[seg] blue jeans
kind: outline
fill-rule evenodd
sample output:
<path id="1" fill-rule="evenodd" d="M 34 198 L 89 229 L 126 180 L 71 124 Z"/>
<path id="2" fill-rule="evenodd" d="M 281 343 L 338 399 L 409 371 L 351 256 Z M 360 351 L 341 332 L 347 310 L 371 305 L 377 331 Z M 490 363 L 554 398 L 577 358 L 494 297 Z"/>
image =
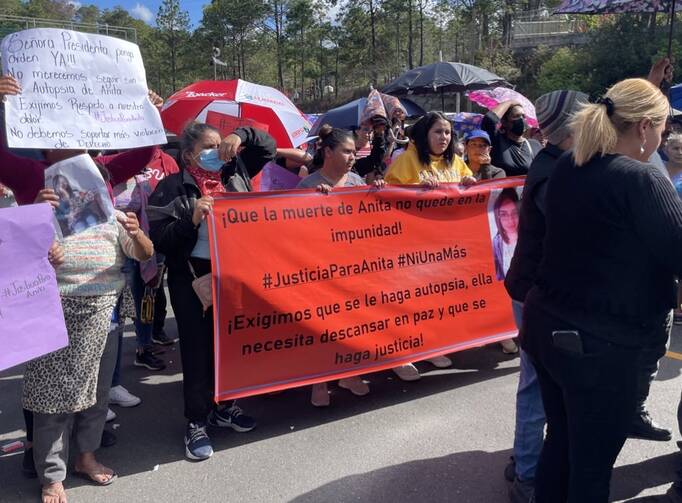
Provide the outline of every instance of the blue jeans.
<path id="1" fill-rule="evenodd" d="M 128 281 L 131 289 L 135 307 L 136 318 L 134 322 L 138 350 L 152 345 L 152 332 L 153 324 L 142 323 L 140 320 L 141 305 L 145 290 L 145 283 L 141 276 L 139 262 L 128 259 L 127 269 L 128 277 Z"/>
<path id="2" fill-rule="evenodd" d="M 520 354 L 520 370 L 519 383 L 517 392 L 515 434 L 513 451 L 516 465 L 516 475 L 520 480 L 525 481 L 534 479 L 536 470 L 543 444 L 544 436 L 545 414 L 539 385 L 535 369 L 527 353 L 521 349 Z M 513 300 L 513 311 L 516 324 L 520 329 L 522 323 L 523 303 Z"/>

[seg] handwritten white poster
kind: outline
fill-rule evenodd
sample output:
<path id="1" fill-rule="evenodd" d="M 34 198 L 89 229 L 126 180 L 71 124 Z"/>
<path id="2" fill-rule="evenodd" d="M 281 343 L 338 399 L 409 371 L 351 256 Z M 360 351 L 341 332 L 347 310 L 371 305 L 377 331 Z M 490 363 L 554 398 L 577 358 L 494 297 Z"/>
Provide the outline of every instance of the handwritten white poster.
<path id="1" fill-rule="evenodd" d="M 6 36 L 0 45 L 3 73 L 15 76 L 23 91 L 15 96 L 8 96 L 5 110 L 7 137 L 9 147 L 52 149 L 120 149 L 167 143 L 159 112 L 149 100 L 145 71 L 138 45 L 114 37 L 50 28 L 41 28 L 21 31 Z"/>

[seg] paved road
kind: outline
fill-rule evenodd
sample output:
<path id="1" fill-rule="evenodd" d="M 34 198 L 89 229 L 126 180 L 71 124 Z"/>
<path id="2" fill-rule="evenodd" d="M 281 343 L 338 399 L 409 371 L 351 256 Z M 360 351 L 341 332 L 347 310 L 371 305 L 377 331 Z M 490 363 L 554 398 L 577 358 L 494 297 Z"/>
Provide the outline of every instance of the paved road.
<path id="1" fill-rule="evenodd" d="M 164 356 L 170 366 L 160 374 L 133 367 L 134 337 L 127 332 L 124 349 L 124 385 L 144 399 L 140 407 L 114 410 L 120 415 L 114 423 L 119 440 L 117 446 L 99 451 L 101 460 L 118 471 L 120 478 L 110 487 L 98 488 L 70 476 L 66 482 L 70 503 L 205 502 L 284 502 L 307 503 L 367 502 L 403 502 L 506 503 L 507 484 L 501 475 L 509 456 L 513 436 L 514 396 L 518 378 L 518 359 L 505 356 L 495 345 L 455 354 L 452 369 L 435 370 L 427 364 L 419 364 L 425 376 L 416 383 L 401 383 L 390 371 L 369 375 L 371 394 L 360 399 L 332 385 L 332 406 L 318 410 L 309 404 L 309 387 L 240 401 L 244 409 L 259 419 L 258 429 L 246 434 L 220 430 L 212 435 L 216 452 L 212 459 L 197 464 L 184 460 L 181 384 L 178 349 L 169 349 Z M 613 479 L 612 501 L 651 501 L 645 496 L 665 493 L 682 459 L 674 442 L 660 443 L 629 440 L 618 460 Z M 682 360 L 665 357 L 650 397 L 650 408 L 657 421 L 673 426 L 682 383 Z M 23 423 L 19 406 L 21 368 L 0 373 L 0 445 L 23 437 Z M 37 481 L 24 479 L 20 473 L 21 454 L 0 455 L 0 502 L 39 501 Z M 682 353 L 682 330 L 676 329 L 670 351 Z M 171 318 L 168 329 L 176 330 Z"/>

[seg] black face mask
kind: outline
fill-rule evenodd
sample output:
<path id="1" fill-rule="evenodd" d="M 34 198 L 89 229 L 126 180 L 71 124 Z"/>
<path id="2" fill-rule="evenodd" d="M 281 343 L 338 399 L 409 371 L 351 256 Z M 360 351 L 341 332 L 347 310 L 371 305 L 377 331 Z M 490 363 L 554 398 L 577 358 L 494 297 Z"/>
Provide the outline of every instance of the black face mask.
<path id="1" fill-rule="evenodd" d="M 510 132 L 516 136 L 520 136 L 524 133 L 526 128 L 526 124 L 524 119 L 525 118 L 521 117 L 511 121 L 511 125 Z"/>

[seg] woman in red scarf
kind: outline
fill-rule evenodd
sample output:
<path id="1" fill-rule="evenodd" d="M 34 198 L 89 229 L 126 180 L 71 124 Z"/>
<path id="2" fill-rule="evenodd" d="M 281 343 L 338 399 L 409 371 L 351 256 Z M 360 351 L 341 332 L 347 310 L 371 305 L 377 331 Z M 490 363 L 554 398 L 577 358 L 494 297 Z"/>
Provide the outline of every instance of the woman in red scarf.
<path id="1" fill-rule="evenodd" d="M 191 284 L 194 280 L 211 272 L 206 215 L 212 208 L 214 195 L 222 192 L 251 190 L 250 179 L 258 173 L 266 163 L 274 159 L 276 151 L 274 139 L 266 133 L 252 128 L 240 128 L 223 139 L 215 128 L 205 124 L 192 123 L 182 133 L 180 159 L 181 171 L 162 180 L 148 200 L 147 212 L 152 240 L 160 253 L 165 254 L 168 271 L 168 284 L 171 302 L 176 317 L 182 357 L 185 415 L 188 421 L 185 437 L 186 457 L 193 460 L 208 459 L 213 453 L 211 442 L 206 432 L 206 426 L 229 427 L 239 432 L 249 431 L 255 427 L 255 421 L 242 413 L 235 403 L 214 405 L 213 318 L 212 309 L 205 310 Z"/>

